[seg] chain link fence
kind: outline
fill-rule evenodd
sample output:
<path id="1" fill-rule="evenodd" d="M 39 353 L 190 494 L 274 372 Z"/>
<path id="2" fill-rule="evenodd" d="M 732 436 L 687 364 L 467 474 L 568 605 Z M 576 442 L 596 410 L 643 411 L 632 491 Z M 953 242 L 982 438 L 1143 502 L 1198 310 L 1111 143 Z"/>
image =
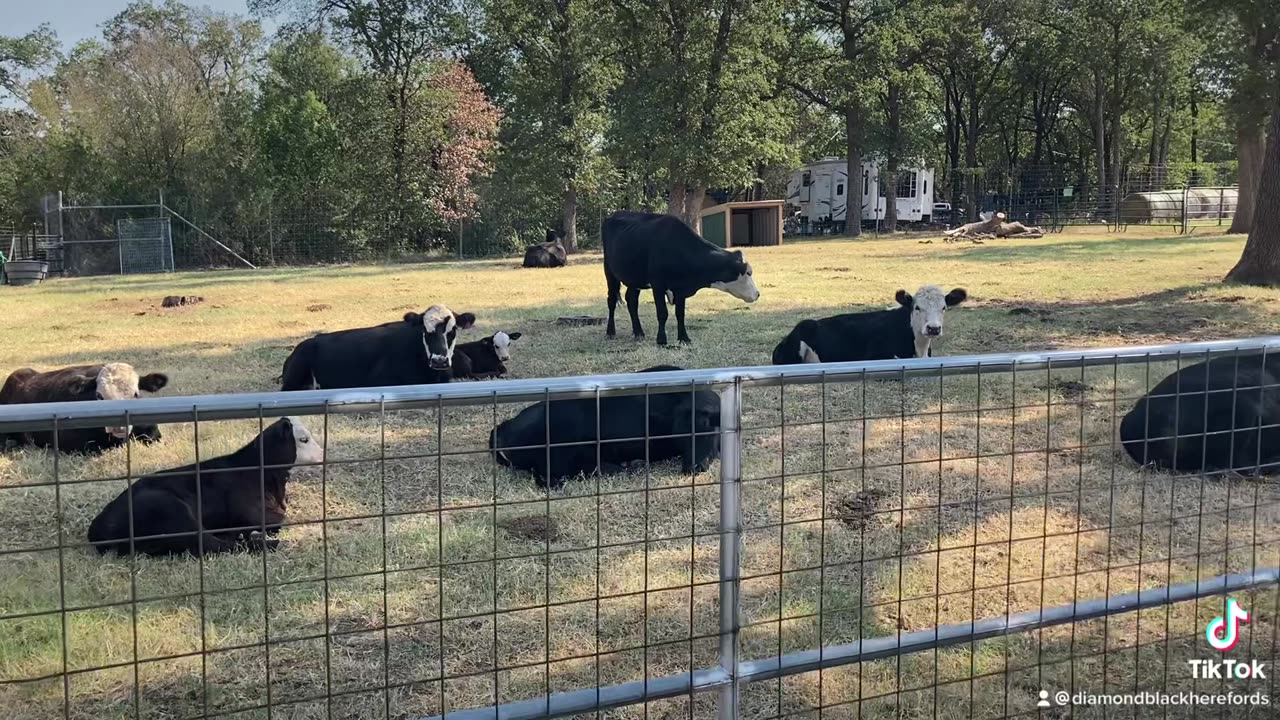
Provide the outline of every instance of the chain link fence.
<path id="1" fill-rule="evenodd" d="M 1272 717 L 1280 570 L 1280 498 L 1273 483 L 1236 473 L 1173 475 L 1139 467 L 1120 449 L 1115 430 L 1136 399 L 1169 373 L 1209 358 L 1243 359 L 1280 351 L 1275 338 L 1156 347 L 418 386 L 395 389 L 269 393 L 0 408 L 0 433 L 162 423 L 162 442 L 129 445 L 92 457 L 24 450 L 0 462 L 0 701 L 10 718 L 541 718 L 595 714 L 639 718 L 948 718 L 1146 716 L 1149 708 L 1083 707 L 1111 694 L 1163 693 L 1165 717 Z M 96 553 L 85 538 L 91 520 L 116 495 L 129 507 L 126 547 L 175 536 L 245 540 L 274 530 L 263 509 L 221 522 L 218 483 L 237 482 L 236 496 L 265 509 L 269 486 L 283 516 L 275 550 L 153 557 Z M 189 531 L 157 535 L 130 481 L 195 472 L 188 466 L 246 448 L 241 462 L 201 465 Z M 300 417 L 324 451 L 323 460 L 295 468 L 286 492 L 272 484 L 267 452 L 247 444 L 284 415 Z M 605 472 L 557 480 L 510 470 L 521 450 L 552 465 L 571 455 Z M 657 460 L 660 443 L 717 443 L 719 459 L 702 468 Z M 528 445 L 499 426 L 525 406 L 555 402 L 564 422 L 531 424 Z M 1243 608 L 1249 615 L 1226 652 L 1206 644 L 1206 626 Z M 1195 663 L 1226 658 L 1265 667 L 1249 678 L 1201 675 Z M 1280 392 L 1267 374 L 1231 383 L 1237 395 Z M 673 404 L 716 421 L 680 425 Z"/>

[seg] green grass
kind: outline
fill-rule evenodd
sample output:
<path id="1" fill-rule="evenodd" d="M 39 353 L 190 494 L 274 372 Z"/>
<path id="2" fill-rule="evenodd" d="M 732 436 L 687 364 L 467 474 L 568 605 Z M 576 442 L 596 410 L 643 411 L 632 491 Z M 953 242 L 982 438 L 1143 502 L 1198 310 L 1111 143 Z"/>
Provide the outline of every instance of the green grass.
<path id="1" fill-rule="evenodd" d="M 277 554 L 192 560 L 101 558 L 78 546 L 94 513 L 125 485 L 120 478 L 192 461 L 193 425 L 167 426 L 164 444 L 56 461 L 60 480 L 102 480 L 53 487 L 54 458 L 35 451 L 0 456 L 0 550 L 69 545 L 65 550 L 0 555 L 0 615 L 114 604 L 70 613 L 48 615 L 0 623 L 0 706 L 14 719 L 58 717 L 105 718 L 142 716 L 180 719 L 208 712 L 265 718 L 265 711 L 235 712 L 271 699 L 277 718 L 415 716 L 493 702 L 518 699 L 555 691 L 677 673 L 717 663 L 718 467 L 691 480 L 669 465 L 574 483 L 548 496 L 526 478 L 498 471 L 482 452 L 490 427 L 518 408 L 483 407 L 308 419 L 326 441 L 329 465 L 297 472 L 290 491 L 290 523 Z M 745 391 L 743 652 L 746 659 L 979 618 L 1278 564 L 1276 487 L 1259 481 L 1177 478 L 1138 470 L 1112 449 L 1113 411 L 1175 367 L 1154 365 L 892 382 Z M 514 349 L 513 376 L 528 378 L 628 371 L 663 363 L 702 367 L 766 364 L 778 339 L 800 318 L 889 305 L 896 289 L 930 282 L 967 288 L 973 300 L 948 315 L 942 353 L 959 354 L 1240 337 L 1274 332 L 1280 294 L 1218 284 L 1239 254 L 1242 239 L 1141 233 L 1074 233 L 974 244 L 920 244 L 914 238 L 802 243 L 746 251 L 763 293 L 754 306 L 708 290 L 690 301 L 691 347 L 657 348 L 651 300 L 640 308 L 649 341 L 605 340 L 602 327 L 557 327 L 555 317 L 605 311 L 599 256 L 582 255 L 560 271 L 522 270 L 512 260 L 56 280 L 32 289 L 1 288 L 0 372 L 115 359 L 171 374 L 170 396 L 271 390 L 290 346 L 313 332 L 380 323 L 440 301 L 480 317 L 468 340 L 500 329 L 525 333 Z M 993 717 L 1033 710 L 1039 687 L 1103 689 L 1114 689 L 1188 686 L 1185 660 L 1210 652 L 1198 634 L 1221 605 L 1202 601 L 755 685 L 744 690 L 743 717 L 763 718 L 827 704 L 835 717 Z M 1238 657 L 1271 657 L 1276 604 L 1274 592 L 1244 598 L 1255 619 Z M 200 423 L 201 456 L 233 450 L 254 435 L 257 420 Z M 710 717 L 715 695 L 653 703 L 650 717 Z M 202 295 L 201 305 L 165 311 L 158 302 L 171 293 Z M 61 673 L 65 645 L 69 670 L 122 665 L 39 682 L 11 682 Z M 307 701 L 328 691 L 346 693 L 331 704 Z M 639 718 L 643 707 L 611 714 Z"/>

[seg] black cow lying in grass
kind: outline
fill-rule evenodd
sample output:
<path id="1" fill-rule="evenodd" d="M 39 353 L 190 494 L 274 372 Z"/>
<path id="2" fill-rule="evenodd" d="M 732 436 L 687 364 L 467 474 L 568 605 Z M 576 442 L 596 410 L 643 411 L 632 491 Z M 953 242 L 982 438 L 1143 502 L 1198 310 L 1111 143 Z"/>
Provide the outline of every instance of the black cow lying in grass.
<path id="1" fill-rule="evenodd" d="M 622 284 L 627 286 L 625 298 L 634 338 L 645 337 L 637 311 L 641 289 L 652 288 L 658 322 L 657 345 L 666 345 L 667 302 L 675 305 L 678 342 L 690 343 L 685 324 L 686 300 L 705 287 L 720 290 L 748 303 L 754 302 L 761 296 L 753 278 L 753 270 L 740 251 L 729 252 L 703 239 L 677 217 L 663 214 L 620 211 L 605 219 L 602 230 L 608 308 L 607 337 L 616 336 L 615 314 Z"/>
<path id="2" fill-rule="evenodd" d="M 1177 472 L 1202 473 L 1232 471 L 1247 474 L 1272 474 L 1280 470 L 1280 354 L 1269 353 L 1264 364 L 1263 356 L 1220 357 L 1183 368 L 1158 382 L 1121 421 L 1120 438 L 1127 453 L 1139 464 Z"/>
<path id="3" fill-rule="evenodd" d="M 522 266 L 526 268 L 553 268 L 566 266 L 567 261 L 567 252 L 563 245 L 562 238 L 560 234 L 554 230 L 548 230 L 545 242 L 527 246 Z"/>
<path id="4" fill-rule="evenodd" d="M 158 372 L 142 376 L 128 363 L 113 362 L 104 364 L 76 366 L 47 372 L 38 372 L 30 368 L 19 369 L 10 374 L 0 391 L 0 404 L 17 404 L 135 399 L 143 392 L 154 393 L 167 386 L 168 377 Z M 147 443 L 161 440 L 161 430 L 155 425 L 129 425 L 103 428 L 77 428 L 58 430 L 56 448 L 64 452 L 96 452 L 123 445 L 132 437 Z M 20 433 L 0 434 L 0 450 L 8 443 L 49 448 L 55 447 L 54 432 L 49 430 Z"/>
<path id="5" fill-rule="evenodd" d="M 512 343 L 522 337 L 520 332 L 511 333 L 499 332 L 482 340 L 456 345 L 452 361 L 453 379 L 476 379 L 497 378 L 507 374 L 506 362 L 511 360 L 510 349 Z"/>
<path id="6" fill-rule="evenodd" d="M 968 295 L 964 289 L 958 287 L 945 294 L 937 285 L 927 285 L 920 288 L 914 296 L 898 289 L 896 296 L 899 307 L 885 310 L 845 314 L 819 319 L 802 320 L 776 347 L 773 354 L 773 365 L 828 362 L 851 362 L 932 356 L 932 345 L 942 334 L 945 311 L 965 301 Z"/>
<path id="7" fill-rule="evenodd" d="M 499 465 L 534 473 L 538 486 L 560 488 L 566 480 L 581 474 L 617 471 L 624 463 L 647 460 L 654 462 L 680 458 L 683 473 L 703 472 L 719 454 L 720 402 L 717 393 L 705 391 L 652 392 L 646 395 L 600 397 L 598 417 L 596 398 L 550 401 L 549 417 L 547 401 L 533 404 L 492 430 L 489 445 Z M 660 365 L 640 372 L 680 371 L 676 366 Z M 548 436 L 553 447 L 547 449 Z M 646 450 L 646 428 L 649 439 Z"/>
<path id="8" fill-rule="evenodd" d="M 284 519 L 287 504 L 286 487 L 293 465 L 323 462 L 323 450 L 298 418 L 283 418 L 273 423 L 243 448 L 231 454 L 142 477 L 114 499 L 93 519 L 87 536 L 101 554 L 113 550 L 122 555 L 130 552 L 130 521 L 132 517 L 133 550 L 140 554 L 155 555 L 217 553 L 243 549 L 274 549 L 279 543 L 274 537 Z M 202 518 L 203 538 L 199 538 L 198 512 Z"/>
<path id="9" fill-rule="evenodd" d="M 456 314 L 444 305 L 436 305 L 421 313 L 407 312 L 402 320 L 375 326 L 319 334 L 298 344 L 285 361 L 281 378 L 283 391 L 445 383 L 451 380 L 451 368 L 458 330 L 469 328 L 476 322 L 472 313 Z"/>

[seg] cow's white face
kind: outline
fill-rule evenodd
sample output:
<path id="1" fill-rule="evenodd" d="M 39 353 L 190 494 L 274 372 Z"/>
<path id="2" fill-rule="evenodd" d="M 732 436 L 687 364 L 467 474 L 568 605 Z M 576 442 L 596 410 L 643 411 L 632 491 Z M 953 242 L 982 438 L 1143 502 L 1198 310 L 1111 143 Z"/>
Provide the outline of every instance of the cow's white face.
<path id="1" fill-rule="evenodd" d="M 755 283 L 751 266 L 743 260 L 741 251 L 735 251 L 735 255 L 738 262 L 734 264 L 730 279 L 723 281 L 712 282 L 709 287 L 725 292 L 748 303 L 752 303 L 759 299 L 760 292 Z"/>
<path id="2" fill-rule="evenodd" d="M 135 369 L 127 363 L 112 362 L 104 364 L 98 373 L 95 384 L 95 397 L 99 400 L 125 400 L 139 397 L 141 391 L 155 392 L 161 389 L 167 384 L 168 378 L 164 374 L 154 373 L 140 377 Z M 116 438 L 123 439 L 127 438 L 131 431 L 131 425 L 107 427 L 107 432 Z"/>
<path id="3" fill-rule="evenodd" d="M 492 341 L 495 352 L 499 360 L 505 362 L 509 361 L 511 357 L 510 353 L 511 345 L 523 335 L 520 332 L 508 334 L 504 332 L 498 332 L 492 337 Z"/>
<path id="4" fill-rule="evenodd" d="M 295 464 L 315 464 L 322 463 L 324 459 L 324 452 L 320 443 L 313 437 L 300 418 L 292 415 L 287 418 L 290 423 L 295 444 Z"/>
<path id="5" fill-rule="evenodd" d="M 918 357 L 926 357 L 931 341 L 942 336 L 944 317 L 947 308 L 963 303 L 967 296 L 966 290 L 958 287 L 945 295 L 941 288 L 935 285 L 927 285 L 919 288 L 914 296 L 900 289 L 896 298 L 900 304 L 911 309 L 910 322 L 913 332 Z"/>
<path id="6" fill-rule="evenodd" d="M 413 313 L 406 314 L 405 321 L 413 323 L 420 323 L 422 327 L 422 342 L 429 364 L 433 369 L 442 370 L 449 369 L 456 344 L 458 330 L 471 327 L 475 319 L 474 315 L 467 313 L 457 315 L 444 305 L 434 305 L 419 316 Z"/>

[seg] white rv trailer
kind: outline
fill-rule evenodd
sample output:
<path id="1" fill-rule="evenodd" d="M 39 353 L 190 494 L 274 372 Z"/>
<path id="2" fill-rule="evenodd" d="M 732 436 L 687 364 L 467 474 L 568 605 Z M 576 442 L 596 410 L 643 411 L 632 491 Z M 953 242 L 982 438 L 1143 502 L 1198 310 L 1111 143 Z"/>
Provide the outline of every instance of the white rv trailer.
<path id="1" fill-rule="evenodd" d="M 826 157 L 795 170 L 788 183 L 786 198 L 788 214 L 799 211 L 800 223 L 804 225 L 847 222 L 849 193 L 846 161 L 840 158 Z M 899 170 L 896 190 L 898 218 L 900 222 L 929 222 L 933 210 L 934 170 L 922 167 L 906 167 Z M 861 208 L 861 218 L 865 223 L 884 218 L 885 198 L 881 192 L 879 172 L 876 161 L 864 161 L 861 181 L 853 189 Z"/>

